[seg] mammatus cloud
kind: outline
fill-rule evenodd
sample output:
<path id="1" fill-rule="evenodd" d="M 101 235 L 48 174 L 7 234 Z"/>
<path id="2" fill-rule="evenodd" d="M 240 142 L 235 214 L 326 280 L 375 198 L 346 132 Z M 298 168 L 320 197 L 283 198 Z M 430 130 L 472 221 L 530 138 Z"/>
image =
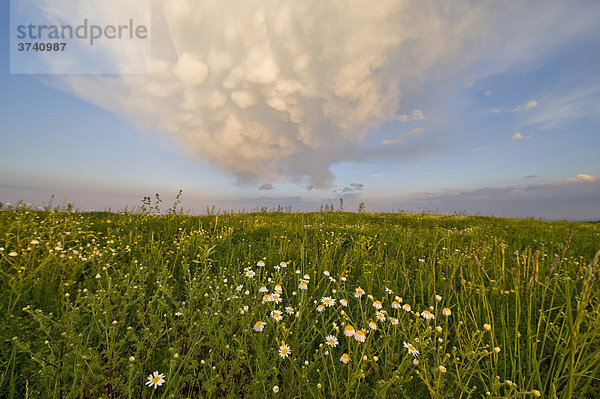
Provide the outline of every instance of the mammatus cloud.
<path id="1" fill-rule="evenodd" d="M 506 30 L 526 38 L 534 18 L 540 18 L 548 29 L 554 29 L 557 21 L 564 22 L 561 13 L 545 4 L 529 15 L 525 24 L 519 17 L 523 8 L 471 1 L 449 5 L 437 2 L 414 2 L 399 0 L 382 0 L 374 7 L 365 7 L 362 0 L 252 1 L 176 0 L 164 1 L 152 0 L 152 73 L 147 76 L 62 76 L 56 86 L 117 114 L 127 120 L 150 127 L 174 138 L 188 155 L 201 161 L 207 161 L 236 176 L 240 182 L 291 181 L 310 187 L 329 187 L 334 179 L 329 169 L 331 164 L 355 159 L 361 144 L 368 134 L 385 122 L 423 120 L 426 116 L 404 96 L 421 90 L 427 84 L 451 79 L 483 56 L 512 54 L 510 46 L 504 44 Z M 105 10 L 89 10 L 89 14 L 119 15 L 119 11 L 107 1 Z M 47 15 L 60 15 L 62 11 L 48 2 L 39 2 Z M 532 49 L 546 37 L 541 33 L 530 40 Z M 417 148 L 419 152 L 431 151 L 433 141 Z M 393 149 L 394 157 L 402 157 L 406 152 Z M 112 54 L 113 61 L 118 61 L 121 54 Z"/>
<path id="2" fill-rule="evenodd" d="M 267 190 L 271 190 L 275 188 L 270 183 L 266 182 L 259 186 L 258 190 L 260 191 Z"/>
<path id="3" fill-rule="evenodd" d="M 566 181 L 569 182 L 573 182 L 577 183 L 582 182 L 592 182 L 596 181 L 596 177 L 592 175 L 586 174 L 579 174 L 575 177 L 567 178 Z"/>
<path id="4" fill-rule="evenodd" d="M 411 108 L 410 114 L 403 114 L 403 92 L 416 89 L 433 75 L 438 79 L 460 69 L 477 55 L 477 48 L 484 48 L 481 37 L 486 29 L 485 17 L 492 12 L 474 4 L 449 7 L 396 0 L 383 0 L 375 7 L 365 8 L 363 1 L 249 1 L 173 0 L 168 2 L 154 1 L 152 12 L 152 73 L 148 76 L 64 76 L 60 84 L 66 90 L 135 122 L 151 127 L 176 139 L 189 156 L 216 164 L 221 169 L 237 176 L 239 181 L 257 182 L 286 180 L 322 188 L 330 186 L 333 178 L 328 166 L 351 158 L 367 135 L 387 120 L 424 120 L 423 110 Z M 118 13 L 107 4 L 106 13 Z M 40 7 L 53 8 L 49 1 Z"/>

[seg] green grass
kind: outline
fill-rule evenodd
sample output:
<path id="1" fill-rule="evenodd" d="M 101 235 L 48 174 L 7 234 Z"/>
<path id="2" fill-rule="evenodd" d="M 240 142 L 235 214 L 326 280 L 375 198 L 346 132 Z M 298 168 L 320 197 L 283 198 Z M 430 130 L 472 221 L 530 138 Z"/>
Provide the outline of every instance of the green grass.
<path id="1" fill-rule="evenodd" d="M 600 295 L 597 251 L 600 247 L 600 225 L 591 223 L 548 222 L 531 219 L 403 214 L 323 212 L 310 214 L 274 212 L 210 216 L 164 215 L 36 211 L 20 206 L 0 211 L 0 340 L 0 396 L 61 398 L 218 397 L 351 397 L 355 398 L 530 397 L 591 398 L 600 396 Z M 347 325 L 368 331 L 364 344 L 343 334 Z M 143 385 L 154 370 L 165 375 L 165 382 L 155 390 Z M 279 283 L 282 303 L 263 302 L 262 285 L 272 294 Z M 336 305 L 316 311 L 322 297 L 333 297 Z M 373 301 L 381 301 L 385 320 L 378 321 Z M 283 359 L 278 351 L 283 340 L 292 353 Z M 325 336 L 336 336 L 340 345 L 328 347 Z M 277 323 L 271 316 L 272 310 L 282 310 L 283 319 Z M 421 353 L 415 358 L 404 346 L 406 341 Z M 252 329 L 258 320 L 266 323 L 262 333 Z M 298 288 L 306 273 L 309 277 L 306 291 Z M 412 307 L 410 312 L 392 305 L 394 301 Z M 435 318 L 427 321 L 420 315 L 427 309 Z M 344 353 L 351 358 L 347 365 L 339 361 Z M 361 298 L 354 295 L 359 286 L 366 292 Z M 451 309 L 451 316 L 443 316 L 443 308 Z M 285 312 L 285 307 L 293 307 L 294 315 Z"/>

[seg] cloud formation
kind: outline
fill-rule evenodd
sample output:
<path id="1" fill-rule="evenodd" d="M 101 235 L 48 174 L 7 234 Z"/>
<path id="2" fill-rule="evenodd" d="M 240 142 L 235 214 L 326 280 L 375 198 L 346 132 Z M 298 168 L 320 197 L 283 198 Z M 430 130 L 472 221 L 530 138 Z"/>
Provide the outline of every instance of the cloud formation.
<path id="1" fill-rule="evenodd" d="M 586 174 L 579 174 L 575 177 L 567 178 L 566 181 L 569 182 L 579 183 L 580 182 L 594 182 L 596 179 L 596 177 L 592 175 Z"/>
<path id="2" fill-rule="evenodd" d="M 259 186 L 258 190 L 261 191 L 266 190 L 270 190 L 274 189 L 273 185 L 267 182 L 266 182 Z"/>
<path id="3" fill-rule="evenodd" d="M 152 2 L 152 73 L 147 76 L 62 76 L 56 86 L 119 115 L 129 121 L 150 127 L 176 140 L 189 157 L 213 164 L 237 177 L 239 182 L 290 181 L 310 187 L 331 187 L 333 177 L 328 167 L 335 163 L 355 160 L 366 137 L 385 122 L 425 120 L 424 112 L 405 99 L 405 93 L 418 91 L 426 84 L 451 78 L 492 49 L 501 56 L 511 49 L 489 44 L 492 37 L 498 44 L 499 32 L 514 31 L 515 37 L 536 24 L 515 22 L 521 9 L 474 1 L 448 5 L 443 3 L 382 0 L 374 7 L 365 7 L 362 0 L 253 1 L 172 0 Z M 544 5 L 537 14 L 552 30 L 560 16 L 545 11 Z M 47 14 L 60 14 L 49 1 L 39 4 Z M 102 15 L 118 14 L 108 1 Z M 433 145 L 424 142 L 418 153 L 432 152 Z M 414 151 L 393 151 L 395 158 Z M 526 110 L 538 104 L 533 101 L 523 105 Z M 117 63 L 121 54 L 107 54 Z M 363 150 L 361 157 L 370 156 Z"/>
<path id="4" fill-rule="evenodd" d="M 415 128 L 406 133 L 400 135 L 392 139 L 387 139 L 382 141 L 383 146 L 384 145 L 389 145 L 402 143 L 404 142 L 406 138 L 413 137 L 420 135 L 423 131 L 425 129 L 421 128 Z"/>
<path id="5" fill-rule="evenodd" d="M 189 156 L 216 164 L 219 168 L 249 182 L 285 180 L 323 188 L 331 185 L 333 177 L 329 170 L 331 164 L 347 160 L 369 133 L 386 121 L 424 119 L 423 111 L 412 107 L 410 114 L 398 113 L 405 90 L 416 89 L 432 71 L 455 65 L 454 69 L 471 56 L 460 51 L 465 47 L 472 48 L 472 39 L 481 29 L 481 8 L 475 5 L 450 7 L 391 0 L 380 1 L 377 7 L 365 8 L 362 1 L 244 2 L 199 0 L 175 0 L 152 3 L 152 73 L 148 76 L 65 76 L 60 83 L 64 89 L 135 122 L 152 127 L 176 139 Z"/>

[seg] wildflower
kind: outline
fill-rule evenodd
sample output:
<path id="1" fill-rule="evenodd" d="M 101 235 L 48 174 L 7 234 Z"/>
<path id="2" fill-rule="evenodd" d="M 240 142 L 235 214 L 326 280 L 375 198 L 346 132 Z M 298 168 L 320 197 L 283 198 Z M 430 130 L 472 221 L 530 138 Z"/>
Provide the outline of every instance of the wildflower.
<path id="1" fill-rule="evenodd" d="M 405 304 L 401 307 L 407 312 L 410 312 L 411 310 L 411 306 L 407 304 Z"/>
<path id="2" fill-rule="evenodd" d="M 135 358 L 136 357 L 132 356 L 129 358 L 129 362 L 131 363 L 135 362 Z"/>
<path id="3" fill-rule="evenodd" d="M 414 366 L 418 366 L 419 362 L 419 360 L 415 358 L 413 360 L 413 364 Z"/>
<path id="4" fill-rule="evenodd" d="M 8 256 L 13 257 L 14 257 L 18 256 L 17 252 L 13 251 L 11 252 L 10 253 L 9 251 Z"/>
<path id="5" fill-rule="evenodd" d="M 250 269 L 245 272 L 245 276 L 249 278 L 253 278 L 256 274 L 253 270 Z"/>
<path id="6" fill-rule="evenodd" d="M 32 240 L 31 243 L 33 245 L 39 244 L 39 241 L 37 240 Z"/>
<path id="7" fill-rule="evenodd" d="M 392 308 L 395 309 L 399 309 L 400 307 L 400 303 L 397 301 L 393 301 L 391 305 Z"/>
<path id="8" fill-rule="evenodd" d="M 379 321 L 385 321 L 386 318 L 385 313 L 384 311 L 378 311 L 380 312 L 376 312 L 376 316 Z"/>
<path id="9" fill-rule="evenodd" d="M 339 332 L 339 328 L 335 322 L 333 322 L 332 325 L 333 329 L 337 331 L 338 332 Z"/>
<path id="10" fill-rule="evenodd" d="M 436 303 L 439 303 L 442 299 L 443 298 L 439 295 L 435 295 L 435 299 Z"/>
<path id="11" fill-rule="evenodd" d="M 279 392 L 279 388 L 276 384 L 274 387 L 273 385 L 273 389 L 272 387 L 274 393 L 278 393 Z"/>
<path id="12" fill-rule="evenodd" d="M 275 302 L 276 303 L 281 303 L 282 301 L 282 299 L 279 294 L 275 293 L 274 293 L 270 295 L 271 301 Z"/>
<path id="13" fill-rule="evenodd" d="M 274 288 L 274 289 L 277 293 L 281 293 L 282 291 L 282 289 L 281 285 L 277 284 Z"/>
<path id="14" fill-rule="evenodd" d="M 484 324 L 483 328 L 484 328 L 485 331 L 490 331 L 491 329 L 491 325 L 489 324 Z"/>
<path id="15" fill-rule="evenodd" d="M 361 298 L 365 293 L 365 292 L 361 287 L 357 287 L 355 290 L 355 292 L 354 296 L 357 298 Z"/>
<path id="16" fill-rule="evenodd" d="M 415 357 L 419 355 L 419 351 L 411 344 L 409 343 L 403 342 L 404 347 L 408 350 L 408 353 L 414 355 Z"/>
<path id="17" fill-rule="evenodd" d="M 354 335 L 355 340 L 362 343 L 366 341 L 366 332 L 363 330 L 356 330 L 355 334 Z"/>
<path id="18" fill-rule="evenodd" d="M 351 325 L 346 325 L 345 329 L 344 330 L 344 335 L 348 337 L 350 337 L 354 336 L 355 332 L 355 330 L 353 326 Z"/>
<path id="19" fill-rule="evenodd" d="M 395 297 L 395 301 L 396 301 L 400 303 L 404 302 L 403 301 L 403 299 L 401 297 L 397 296 Z"/>
<path id="20" fill-rule="evenodd" d="M 531 391 L 532 395 L 535 397 L 540 397 L 541 395 L 540 391 L 534 389 L 534 390 Z"/>
<path id="21" fill-rule="evenodd" d="M 321 304 L 319 304 L 316 309 L 319 312 L 323 312 L 325 309 L 325 307 Z"/>
<path id="22" fill-rule="evenodd" d="M 496 347 L 495 348 L 494 347 L 492 351 L 494 354 L 498 354 L 501 350 L 500 347 Z"/>
<path id="23" fill-rule="evenodd" d="M 253 329 L 257 332 L 262 332 L 264 328 L 265 324 L 265 323 L 261 321 L 257 321 L 254 326 Z"/>
<path id="24" fill-rule="evenodd" d="M 300 274 L 301 273 L 300 270 L 296 270 L 295 272 L 296 274 Z"/>
<path id="25" fill-rule="evenodd" d="M 340 299 L 339 302 L 341 306 L 347 307 L 348 303 L 347 300 L 343 299 Z"/>
<path id="26" fill-rule="evenodd" d="M 291 315 L 293 315 L 295 312 L 293 307 L 286 307 L 285 309 L 286 313 L 287 313 Z"/>
<path id="27" fill-rule="evenodd" d="M 307 288 L 307 282 L 304 280 L 300 280 L 298 288 L 301 290 L 307 290 L 308 286 Z"/>
<path id="28" fill-rule="evenodd" d="M 310 276 L 307 274 L 306 273 L 303 277 L 304 280 L 310 280 Z"/>
<path id="29" fill-rule="evenodd" d="M 330 297 L 324 297 L 320 299 L 322 300 L 321 301 L 325 306 L 330 307 L 334 305 L 335 305 L 336 300 Z"/>
<path id="30" fill-rule="evenodd" d="M 448 308 L 443 308 L 442 313 L 443 315 L 447 317 L 451 315 L 451 310 Z"/>
<path id="31" fill-rule="evenodd" d="M 260 293 L 264 293 L 268 292 L 268 288 L 267 290 L 266 285 L 265 287 L 264 285 L 260 287 L 258 291 Z"/>
<path id="32" fill-rule="evenodd" d="M 329 271 L 326 270 L 322 273 L 326 276 L 329 277 L 330 275 Z"/>
<path id="33" fill-rule="evenodd" d="M 378 300 L 377 300 L 373 302 L 373 307 L 374 307 L 379 310 L 380 309 L 382 308 L 382 305 L 380 301 Z"/>
<path id="34" fill-rule="evenodd" d="M 345 353 L 341 356 L 340 360 L 342 363 L 347 364 L 351 361 L 351 360 L 348 354 L 346 353 Z"/>
<path id="35" fill-rule="evenodd" d="M 258 261 L 256 264 L 256 266 L 260 267 L 264 267 L 265 265 L 264 261 L 260 260 L 262 261 Z"/>
<path id="36" fill-rule="evenodd" d="M 371 321 L 369 323 L 369 328 L 372 330 L 377 330 L 377 326 L 375 322 Z"/>
<path id="37" fill-rule="evenodd" d="M 372 301 L 374 300 L 374 297 L 370 294 L 369 295 L 368 293 L 367 298 Z"/>
<path id="38" fill-rule="evenodd" d="M 281 261 L 279 265 L 282 269 L 283 268 L 287 267 L 287 263 L 282 261 L 282 263 Z"/>
<path id="39" fill-rule="evenodd" d="M 424 310 L 421 314 L 421 316 L 427 320 L 433 319 L 436 317 L 428 310 Z"/>
<path id="40" fill-rule="evenodd" d="M 291 351 L 289 346 L 284 343 L 286 342 L 282 341 L 282 344 L 279 349 L 279 355 L 283 358 L 285 358 L 291 354 Z"/>
<path id="41" fill-rule="evenodd" d="M 393 293 L 393 291 L 387 287 L 385 287 L 385 292 L 390 295 L 394 294 Z"/>
<path id="42" fill-rule="evenodd" d="M 390 321 L 392 325 L 398 325 L 399 322 L 397 318 L 390 318 Z"/>
<path id="43" fill-rule="evenodd" d="M 442 328 L 441 326 L 437 326 L 436 329 L 437 332 L 440 333 L 442 332 Z"/>
<path id="44" fill-rule="evenodd" d="M 176 312 L 175 315 L 177 317 L 181 316 L 183 314 L 180 312 Z"/>
<path id="45" fill-rule="evenodd" d="M 277 321 L 281 321 L 283 317 L 280 311 L 278 310 L 275 310 L 271 311 L 271 316 Z"/>
<path id="46" fill-rule="evenodd" d="M 447 371 L 445 367 L 440 365 L 439 368 L 440 373 L 446 373 L 446 371 Z"/>
<path id="47" fill-rule="evenodd" d="M 325 338 L 326 342 L 326 344 L 332 347 L 337 347 L 338 343 L 339 343 L 338 339 L 334 336 L 332 335 L 330 335 Z"/>
<path id="48" fill-rule="evenodd" d="M 165 378 L 164 374 L 160 374 L 156 371 L 148 376 L 148 380 L 145 384 L 149 387 L 154 387 L 154 389 L 161 385 L 165 382 Z"/>

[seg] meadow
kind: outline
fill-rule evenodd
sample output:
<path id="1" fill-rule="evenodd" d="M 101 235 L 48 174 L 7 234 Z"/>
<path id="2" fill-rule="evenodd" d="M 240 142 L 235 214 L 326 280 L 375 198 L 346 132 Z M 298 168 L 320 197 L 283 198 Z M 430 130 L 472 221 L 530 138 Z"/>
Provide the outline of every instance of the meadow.
<path id="1" fill-rule="evenodd" d="M 87 398 L 343 398 L 531 398 L 600 398 L 600 300 L 599 277 L 600 224 L 454 215 L 353 213 L 337 211 L 295 213 L 279 211 L 193 216 L 171 210 L 163 215 L 148 205 L 134 212 L 78 212 L 71 210 L 33 209 L 22 204 L 0 209 L 0 397 Z"/>

